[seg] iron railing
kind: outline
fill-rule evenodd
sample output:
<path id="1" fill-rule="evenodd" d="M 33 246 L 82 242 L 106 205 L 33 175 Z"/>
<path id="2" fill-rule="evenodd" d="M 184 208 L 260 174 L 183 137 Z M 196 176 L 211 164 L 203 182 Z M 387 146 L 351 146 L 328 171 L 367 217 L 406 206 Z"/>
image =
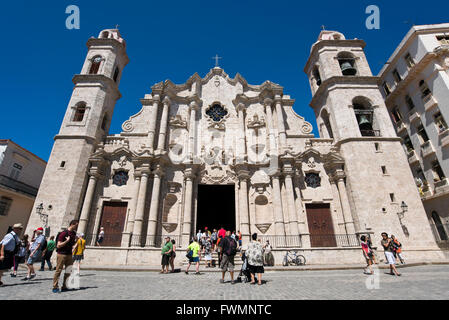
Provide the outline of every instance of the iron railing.
<path id="1" fill-rule="evenodd" d="M 315 234 L 311 234 L 310 237 L 311 247 L 357 247 L 361 245 L 358 236 L 354 234 L 346 235 L 348 234 L 323 234 L 319 235 Z"/>
<path id="2" fill-rule="evenodd" d="M 143 236 L 139 235 L 132 235 L 130 241 L 130 246 L 133 247 L 156 247 L 160 248 L 165 242 L 165 238 L 170 236 L 170 240 L 174 240 L 177 245 L 181 245 L 181 239 L 182 237 L 178 235 L 147 235 Z"/>
<path id="3" fill-rule="evenodd" d="M 380 130 L 360 130 L 362 136 L 372 136 L 379 137 L 380 135 Z"/>
<path id="4" fill-rule="evenodd" d="M 259 235 L 257 238 L 261 240 L 262 244 L 265 244 L 267 240 L 271 244 L 272 248 L 298 248 L 302 247 L 301 239 L 301 235 L 295 236 L 285 236 L 265 235 Z"/>
<path id="5" fill-rule="evenodd" d="M 4 186 L 8 188 L 13 189 L 19 192 L 36 197 L 36 196 L 38 192 L 38 188 L 36 188 L 16 180 L 4 175 L 0 175 L 0 185 Z"/>

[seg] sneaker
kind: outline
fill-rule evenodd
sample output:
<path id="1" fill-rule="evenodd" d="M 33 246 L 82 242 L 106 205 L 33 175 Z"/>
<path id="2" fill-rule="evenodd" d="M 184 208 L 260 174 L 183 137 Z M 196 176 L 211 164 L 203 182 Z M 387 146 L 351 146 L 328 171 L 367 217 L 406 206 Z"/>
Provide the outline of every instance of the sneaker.
<path id="1" fill-rule="evenodd" d="M 186 274 L 188 275 L 188 272 L 186 270 L 185 273 Z"/>
<path id="2" fill-rule="evenodd" d="M 55 288 L 51 291 L 54 293 L 60 293 L 60 292 L 58 288 Z"/>
<path id="3" fill-rule="evenodd" d="M 224 282 L 224 280 L 222 279 L 220 279 L 220 283 L 223 284 Z"/>
<path id="4" fill-rule="evenodd" d="M 17 275 L 13 273 L 11 273 L 10 276 L 14 278 L 18 276 Z"/>
<path id="5" fill-rule="evenodd" d="M 26 277 L 21 280 L 23 281 L 27 281 L 31 279 L 31 278 L 26 276 Z"/>
<path id="6" fill-rule="evenodd" d="M 198 275 L 202 274 L 199 272 L 194 273 L 197 275 Z"/>
<path id="7" fill-rule="evenodd" d="M 30 280 L 36 277 L 36 274 L 31 274 L 30 279 Z"/>

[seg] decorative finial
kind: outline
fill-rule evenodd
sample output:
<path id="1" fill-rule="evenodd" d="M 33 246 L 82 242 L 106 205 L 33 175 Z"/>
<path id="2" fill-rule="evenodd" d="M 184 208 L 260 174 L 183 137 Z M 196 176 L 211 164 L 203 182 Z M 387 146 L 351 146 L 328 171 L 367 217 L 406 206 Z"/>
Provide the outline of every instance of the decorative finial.
<path id="1" fill-rule="evenodd" d="M 325 29 L 325 26 L 323 25 L 322 24 L 321 28 L 324 32 Z"/>
<path id="2" fill-rule="evenodd" d="M 115 29 L 117 29 L 118 31 L 119 25 L 117 23 Z"/>
<path id="3" fill-rule="evenodd" d="M 215 57 L 212 57 L 212 59 L 215 59 L 215 67 L 219 67 L 218 62 L 219 59 L 222 59 L 222 57 L 219 57 L 217 53 Z"/>

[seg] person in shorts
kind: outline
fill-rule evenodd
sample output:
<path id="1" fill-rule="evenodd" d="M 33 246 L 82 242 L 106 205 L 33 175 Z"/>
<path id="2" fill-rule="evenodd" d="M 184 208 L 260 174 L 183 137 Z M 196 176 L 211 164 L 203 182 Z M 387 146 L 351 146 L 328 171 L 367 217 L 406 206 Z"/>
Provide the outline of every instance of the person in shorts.
<path id="1" fill-rule="evenodd" d="M 366 261 L 367 265 L 368 266 L 364 269 L 364 273 L 366 273 L 367 267 L 370 271 L 370 274 L 374 274 L 374 272 L 371 266 L 372 266 L 373 262 L 373 253 L 371 249 L 369 247 L 367 243 L 367 240 L 365 235 L 362 235 L 360 239 L 361 240 L 362 252 Z"/>
<path id="2" fill-rule="evenodd" d="M 36 277 L 36 275 L 33 264 L 36 262 L 41 261 L 42 257 L 42 246 L 43 246 L 45 241 L 46 241 L 44 236 L 43 233 L 43 228 L 41 227 L 34 231 L 34 240 L 31 245 L 30 248 L 30 254 L 28 259 L 26 265 L 28 269 L 27 276 L 23 279 L 21 280 L 30 280 Z"/>
<path id="3" fill-rule="evenodd" d="M 194 273 L 198 275 L 200 274 L 199 269 L 200 258 L 199 254 L 200 250 L 200 246 L 198 242 L 198 238 L 196 236 L 193 238 L 193 242 L 189 244 L 189 246 L 187 248 L 187 252 L 192 251 L 192 255 L 189 259 L 189 262 L 187 267 L 185 273 L 188 274 L 189 269 L 192 263 L 195 263 L 196 265 L 196 273 Z"/>
<path id="4" fill-rule="evenodd" d="M 171 241 L 170 242 L 170 237 L 165 237 L 165 242 L 162 248 L 161 252 L 162 260 L 161 258 L 161 263 L 162 269 L 160 273 L 164 273 L 164 274 L 168 273 L 168 270 L 170 262 L 170 258 L 172 253 L 173 245 Z"/>
<path id="5" fill-rule="evenodd" d="M 23 225 L 19 223 L 14 225 L 11 232 L 7 233 L 0 243 L 0 282 L 0 286 L 3 286 L 3 282 L 1 282 L 1 278 L 4 271 L 9 270 L 14 264 L 14 256 L 18 246 L 20 242 L 18 235 L 23 231 Z"/>
<path id="6" fill-rule="evenodd" d="M 175 270 L 174 265 L 174 261 L 176 257 L 176 243 L 174 239 L 171 240 L 172 246 L 172 250 L 169 261 L 171 269 L 170 273 L 173 273 Z"/>
<path id="7" fill-rule="evenodd" d="M 81 233 L 76 241 L 76 243 L 75 247 L 73 251 L 73 262 L 77 267 L 78 274 L 80 274 L 80 266 L 81 262 L 84 258 L 84 253 L 85 249 L 86 241 L 84 238 L 84 234 L 82 233 Z"/>
<path id="8" fill-rule="evenodd" d="M 231 284 L 235 284 L 234 275 L 234 265 L 235 267 L 234 259 L 236 252 L 232 249 L 237 247 L 237 242 L 231 236 L 231 231 L 226 231 L 226 237 L 220 241 L 221 253 L 221 264 L 220 266 L 222 270 L 222 278 L 220 279 L 220 283 L 224 283 L 224 279 L 225 277 L 226 271 L 230 271 L 231 280 Z"/>
<path id="9" fill-rule="evenodd" d="M 397 271 L 395 266 L 396 260 L 393 253 L 393 248 L 392 241 L 389 237 L 388 239 L 388 234 L 384 232 L 384 233 L 381 234 L 382 236 L 381 244 L 384 249 L 384 252 L 387 259 L 387 261 L 390 267 L 390 274 L 392 275 L 401 276 L 401 274 Z"/>

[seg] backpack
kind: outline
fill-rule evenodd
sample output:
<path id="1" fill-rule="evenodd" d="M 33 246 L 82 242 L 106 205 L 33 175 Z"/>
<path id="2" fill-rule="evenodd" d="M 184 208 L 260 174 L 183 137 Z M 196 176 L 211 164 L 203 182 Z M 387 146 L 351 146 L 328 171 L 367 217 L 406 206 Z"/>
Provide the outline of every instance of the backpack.
<path id="1" fill-rule="evenodd" d="M 234 256 L 237 252 L 237 243 L 234 239 L 229 237 L 230 238 L 226 238 L 227 240 L 227 247 L 224 253 L 228 256 Z"/>
<path id="2" fill-rule="evenodd" d="M 40 248 L 41 252 L 45 251 L 47 247 L 47 241 L 45 237 L 44 236 L 44 240 L 41 244 L 41 247 Z"/>

